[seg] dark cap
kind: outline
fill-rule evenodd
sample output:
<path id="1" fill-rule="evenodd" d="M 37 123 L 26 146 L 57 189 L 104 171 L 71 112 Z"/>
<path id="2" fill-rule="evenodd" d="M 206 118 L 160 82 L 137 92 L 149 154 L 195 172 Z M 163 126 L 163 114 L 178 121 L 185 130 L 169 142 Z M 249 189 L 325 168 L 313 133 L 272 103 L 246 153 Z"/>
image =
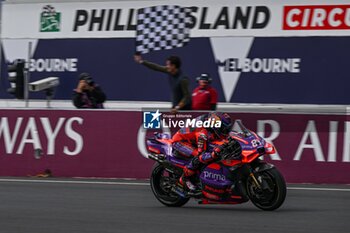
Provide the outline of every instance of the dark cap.
<path id="1" fill-rule="evenodd" d="M 212 80 L 210 76 L 208 76 L 210 75 L 206 73 L 202 73 L 199 77 L 196 78 L 197 82 L 200 80 L 207 81 L 209 83 L 211 83 Z"/>
<path id="2" fill-rule="evenodd" d="M 88 73 L 84 73 L 86 72 L 82 73 L 79 75 L 79 80 L 82 80 L 91 79 L 91 75 Z"/>

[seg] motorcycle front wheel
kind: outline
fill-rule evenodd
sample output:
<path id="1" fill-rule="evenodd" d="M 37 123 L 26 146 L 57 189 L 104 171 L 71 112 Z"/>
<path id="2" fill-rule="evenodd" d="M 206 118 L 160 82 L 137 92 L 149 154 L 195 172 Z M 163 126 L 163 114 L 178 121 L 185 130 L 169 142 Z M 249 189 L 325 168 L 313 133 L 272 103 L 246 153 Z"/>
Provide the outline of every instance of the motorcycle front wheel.
<path id="1" fill-rule="evenodd" d="M 151 188 L 153 193 L 158 200 L 159 201 L 163 204 L 170 207 L 180 207 L 187 203 L 189 200 L 189 198 L 184 198 L 178 195 L 172 191 L 172 187 L 173 187 L 177 179 L 174 174 L 168 172 L 161 164 L 157 163 L 153 166 L 152 173 L 150 179 Z"/>
<path id="2" fill-rule="evenodd" d="M 286 197 L 286 184 L 284 179 L 280 172 L 274 167 L 271 169 L 260 172 L 255 175 L 257 179 L 260 184 L 260 187 L 255 183 L 252 177 L 249 177 L 246 182 L 247 192 L 250 199 L 255 206 L 263 210 L 270 211 L 277 209 L 282 205 Z"/>

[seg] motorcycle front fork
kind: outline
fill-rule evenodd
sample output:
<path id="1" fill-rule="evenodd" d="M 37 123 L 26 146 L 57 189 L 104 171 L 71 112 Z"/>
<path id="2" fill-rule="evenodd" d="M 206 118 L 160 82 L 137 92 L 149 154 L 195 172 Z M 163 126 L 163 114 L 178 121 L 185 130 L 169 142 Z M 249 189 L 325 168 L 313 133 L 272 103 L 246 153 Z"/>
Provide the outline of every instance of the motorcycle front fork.
<path id="1" fill-rule="evenodd" d="M 270 190 L 270 188 L 267 182 L 263 179 L 262 178 L 261 176 L 257 177 L 255 176 L 258 174 L 254 173 L 254 172 L 252 168 L 250 166 L 249 171 L 249 176 L 252 178 L 253 182 L 259 190 L 263 191 L 268 190 Z"/>
<path id="2" fill-rule="evenodd" d="M 255 185 L 260 189 L 261 189 L 261 184 L 260 183 L 256 178 L 253 172 L 251 171 L 249 175 L 252 179 Z"/>

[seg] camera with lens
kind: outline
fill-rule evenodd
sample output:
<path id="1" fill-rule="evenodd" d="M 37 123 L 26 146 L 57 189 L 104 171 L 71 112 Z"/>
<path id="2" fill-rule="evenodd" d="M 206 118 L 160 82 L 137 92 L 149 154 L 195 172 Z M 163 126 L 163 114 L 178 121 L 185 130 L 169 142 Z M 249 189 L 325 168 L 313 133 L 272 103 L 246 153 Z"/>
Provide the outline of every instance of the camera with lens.
<path id="1" fill-rule="evenodd" d="M 90 74 L 88 73 L 81 73 L 79 76 L 79 80 L 84 80 L 88 85 L 93 86 L 94 84 L 94 82 Z"/>
<path id="2" fill-rule="evenodd" d="M 94 82 L 92 78 L 90 77 L 88 77 L 84 79 L 88 85 L 93 86 L 94 84 Z"/>

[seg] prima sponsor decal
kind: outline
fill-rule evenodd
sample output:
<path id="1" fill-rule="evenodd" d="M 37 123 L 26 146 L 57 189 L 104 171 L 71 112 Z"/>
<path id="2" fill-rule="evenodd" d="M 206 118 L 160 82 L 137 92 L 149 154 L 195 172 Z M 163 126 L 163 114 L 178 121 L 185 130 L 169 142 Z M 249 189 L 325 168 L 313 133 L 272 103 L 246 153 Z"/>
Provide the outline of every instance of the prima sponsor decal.
<path id="1" fill-rule="evenodd" d="M 217 181 L 225 181 L 226 179 L 226 178 L 223 174 L 219 174 L 207 171 L 205 171 L 203 172 L 204 176 L 205 179 L 209 179 Z"/>
<path id="2" fill-rule="evenodd" d="M 294 6 L 284 6 L 283 17 L 283 30 L 350 30 L 350 5 L 296 5 Z"/>

